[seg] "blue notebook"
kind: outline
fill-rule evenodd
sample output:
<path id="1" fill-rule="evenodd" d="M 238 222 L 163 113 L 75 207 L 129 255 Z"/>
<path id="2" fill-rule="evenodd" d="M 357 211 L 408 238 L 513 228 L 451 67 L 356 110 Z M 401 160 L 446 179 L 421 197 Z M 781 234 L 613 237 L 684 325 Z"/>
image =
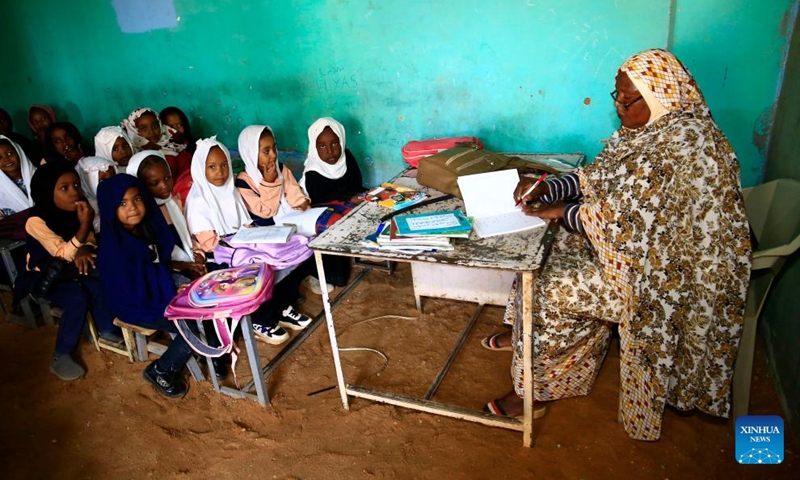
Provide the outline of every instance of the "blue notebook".
<path id="1" fill-rule="evenodd" d="M 397 233 L 404 236 L 423 235 L 431 235 L 443 233 L 469 232 L 473 228 L 466 215 L 460 210 L 453 210 L 451 211 L 413 214 L 396 216 L 394 220 L 397 226 Z"/>

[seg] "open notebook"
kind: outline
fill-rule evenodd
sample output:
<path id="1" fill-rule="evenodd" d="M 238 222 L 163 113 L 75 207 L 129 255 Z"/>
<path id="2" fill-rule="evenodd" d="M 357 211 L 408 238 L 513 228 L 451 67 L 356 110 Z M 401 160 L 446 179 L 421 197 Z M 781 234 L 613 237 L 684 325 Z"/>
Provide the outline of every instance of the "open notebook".
<path id="1" fill-rule="evenodd" d="M 522 231 L 546 226 L 546 222 L 540 218 L 525 215 L 520 207 L 515 206 L 513 193 L 519 181 L 519 175 L 516 169 L 510 169 L 487 173 L 462 176 L 458 177 L 458 184 L 464 201 L 467 215 L 474 218 L 473 227 L 478 235 L 482 238 Z"/>

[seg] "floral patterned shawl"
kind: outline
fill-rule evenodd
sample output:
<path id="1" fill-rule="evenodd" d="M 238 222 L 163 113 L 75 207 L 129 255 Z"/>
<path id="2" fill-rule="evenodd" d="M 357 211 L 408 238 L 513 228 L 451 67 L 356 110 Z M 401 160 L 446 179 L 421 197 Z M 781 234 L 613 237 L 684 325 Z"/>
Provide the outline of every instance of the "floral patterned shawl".
<path id="1" fill-rule="evenodd" d="M 644 440 L 658 440 L 666 401 L 680 410 L 698 409 L 717 416 L 728 416 L 732 374 L 741 330 L 750 269 L 748 226 L 741 192 L 738 160 L 725 137 L 717 127 L 693 78 L 673 54 L 660 50 L 651 50 L 632 56 L 619 70 L 645 83 L 668 113 L 645 127 L 633 130 L 622 127 L 614 133 L 594 162 L 578 172 L 584 197 L 580 215 L 586 234 L 598 254 L 606 280 L 612 283 L 626 307 L 620 322 L 621 350 L 621 397 L 624 426 L 631 437 Z"/>

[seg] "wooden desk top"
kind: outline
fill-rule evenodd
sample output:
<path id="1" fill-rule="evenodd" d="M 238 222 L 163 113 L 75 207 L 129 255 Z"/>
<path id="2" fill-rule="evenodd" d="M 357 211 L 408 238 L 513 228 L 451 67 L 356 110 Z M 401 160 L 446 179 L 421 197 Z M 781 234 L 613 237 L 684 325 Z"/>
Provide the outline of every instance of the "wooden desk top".
<path id="1" fill-rule="evenodd" d="M 419 254 L 408 254 L 392 251 L 374 250 L 362 245 L 363 238 L 376 231 L 380 218 L 391 211 L 375 203 L 363 203 L 309 243 L 309 247 L 318 252 L 385 260 L 438 263 L 516 271 L 527 271 L 538 270 L 543 263 L 549 244 L 545 239 L 548 229 L 542 228 L 482 239 L 473 231 L 469 239 L 454 239 L 455 250 L 449 251 L 427 252 Z M 427 193 L 430 199 L 442 195 L 440 191 L 420 186 L 416 181 L 416 169 L 408 169 L 390 181 L 419 189 Z M 449 200 L 421 207 L 408 213 L 420 213 L 464 209 L 462 200 L 455 198 Z"/>

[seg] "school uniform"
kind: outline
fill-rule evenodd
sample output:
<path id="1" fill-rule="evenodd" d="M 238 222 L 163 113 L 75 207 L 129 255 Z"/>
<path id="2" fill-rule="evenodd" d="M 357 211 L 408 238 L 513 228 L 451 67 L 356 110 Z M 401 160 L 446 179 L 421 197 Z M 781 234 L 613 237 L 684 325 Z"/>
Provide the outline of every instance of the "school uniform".
<path id="1" fill-rule="evenodd" d="M 76 213 L 62 210 L 55 205 L 53 195 L 58 178 L 68 172 L 74 172 L 74 168 L 68 164 L 59 162 L 45 165 L 39 168 L 31 181 L 31 191 L 35 205 L 26 224 L 27 237 L 26 244 L 28 251 L 27 268 L 31 284 L 55 257 L 68 262 L 74 262 L 78 250 L 85 245 L 96 246 L 94 234 L 90 232 L 84 243 L 75 236 L 81 227 Z M 100 282 L 97 275 L 89 275 L 77 275 L 74 279 L 55 280 L 43 297 L 62 308 L 62 315 L 59 324 L 55 349 L 56 354 L 69 354 L 76 347 L 82 333 L 87 314 L 90 310 L 100 333 L 114 332 L 113 317 L 100 290 Z"/>
<path id="2" fill-rule="evenodd" d="M 164 318 L 164 310 L 176 293 L 171 274 L 170 257 L 174 247 L 173 237 L 154 200 L 145 187 L 137 178 L 127 174 L 119 174 L 101 183 L 98 189 L 98 203 L 100 208 L 104 234 L 99 250 L 97 260 L 100 276 L 103 280 L 102 290 L 112 312 L 126 323 L 177 333 L 174 324 Z M 135 234 L 124 228 L 117 218 L 117 209 L 127 190 L 132 187 L 137 187 L 146 207 L 146 212 L 139 225 L 140 229 Z M 178 335 L 157 362 L 158 369 L 163 372 L 179 372 L 191 355 L 191 349 L 182 336 Z"/>

